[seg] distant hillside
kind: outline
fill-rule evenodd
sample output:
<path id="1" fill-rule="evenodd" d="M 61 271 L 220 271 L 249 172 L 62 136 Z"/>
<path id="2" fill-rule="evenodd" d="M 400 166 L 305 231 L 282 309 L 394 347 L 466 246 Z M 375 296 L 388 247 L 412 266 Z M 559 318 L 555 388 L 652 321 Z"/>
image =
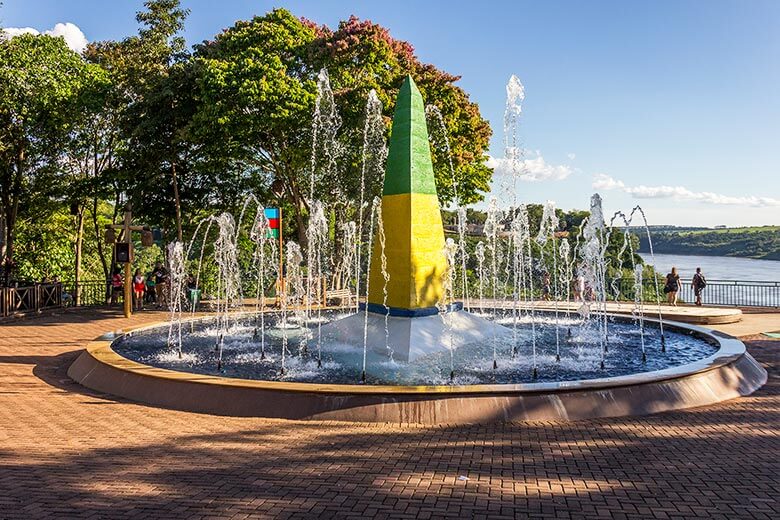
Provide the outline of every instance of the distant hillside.
<path id="1" fill-rule="evenodd" d="M 780 260 L 780 226 L 770 226 L 716 229 L 700 228 L 678 228 L 666 227 L 651 227 L 650 231 L 655 253 L 689 255 L 725 256 L 775 260 Z M 647 236 L 637 228 L 631 230 L 639 236 L 642 251 L 648 251 Z"/>

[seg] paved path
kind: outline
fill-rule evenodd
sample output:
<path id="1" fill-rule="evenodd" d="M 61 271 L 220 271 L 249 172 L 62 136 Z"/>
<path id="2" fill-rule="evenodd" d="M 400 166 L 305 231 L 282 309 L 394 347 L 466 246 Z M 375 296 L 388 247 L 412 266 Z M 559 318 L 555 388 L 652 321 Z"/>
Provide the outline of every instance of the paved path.
<path id="1" fill-rule="evenodd" d="M 608 419 L 570 423 L 544 423 L 432 428 L 295 422 L 208 416 L 146 407 L 91 393 L 71 382 L 65 374 L 81 343 L 104 331 L 129 325 L 128 321 L 97 311 L 0 324 L 0 518 L 351 518 L 363 520 L 374 518 L 780 518 L 780 342 L 752 341 L 749 350 L 770 369 L 770 382 L 754 396 L 695 410 L 637 418 Z M 146 313 L 134 319 L 134 324 L 162 317 Z"/>

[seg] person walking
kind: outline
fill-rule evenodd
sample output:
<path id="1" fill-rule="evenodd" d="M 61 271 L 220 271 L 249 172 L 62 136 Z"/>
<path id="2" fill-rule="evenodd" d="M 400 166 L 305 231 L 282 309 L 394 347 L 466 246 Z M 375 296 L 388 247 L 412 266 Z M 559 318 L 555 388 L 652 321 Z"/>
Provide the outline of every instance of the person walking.
<path id="1" fill-rule="evenodd" d="M 694 291 L 695 299 L 695 303 L 698 307 L 702 305 L 702 292 L 707 284 L 706 279 L 702 273 L 700 267 L 696 267 L 696 272 L 693 277 L 692 282 L 692 286 Z"/>
<path id="2" fill-rule="evenodd" d="M 144 305 L 144 295 L 146 287 L 145 281 L 140 269 L 136 269 L 133 278 L 133 289 L 135 298 L 136 310 L 143 310 Z"/>
<path id="3" fill-rule="evenodd" d="M 664 291 L 667 296 L 667 300 L 670 305 L 676 306 L 677 304 L 678 293 L 680 289 L 680 278 L 677 272 L 676 267 L 672 267 L 671 272 L 666 275 L 666 282 L 664 287 Z"/>

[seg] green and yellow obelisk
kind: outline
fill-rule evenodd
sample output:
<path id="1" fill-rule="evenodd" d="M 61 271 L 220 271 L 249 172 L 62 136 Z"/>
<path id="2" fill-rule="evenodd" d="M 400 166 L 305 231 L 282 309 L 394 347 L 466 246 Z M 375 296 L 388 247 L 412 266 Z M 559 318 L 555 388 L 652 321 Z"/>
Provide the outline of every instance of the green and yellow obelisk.
<path id="1" fill-rule="evenodd" d="M 444 251 L 445 241 L 439 203 L 435 183 L 423 99 L 411 76 L 407 76 L 399 91 L 394 115 L 381 204 L 388 278 L 386 302 L 392 316 L 416 317 L 436 314 L 442 299 L 442 278 L 447 269 L 447 260 Z M 387 312 L 383 304 L 385 282 L 381 269 L 381 245 L 377 232 L 374 242 L 369 278 L 368 310 L 383 314 Z"/>

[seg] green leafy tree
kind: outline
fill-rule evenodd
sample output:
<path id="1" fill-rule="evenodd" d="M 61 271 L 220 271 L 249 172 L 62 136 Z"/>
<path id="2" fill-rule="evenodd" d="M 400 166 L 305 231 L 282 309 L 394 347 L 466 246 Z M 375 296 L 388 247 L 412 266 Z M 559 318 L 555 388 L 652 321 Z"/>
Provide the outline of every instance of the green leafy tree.
<path id="1" fill-rule="evenodd" d="M 60 151 L 73 126 L 74 116 L 78 111 L 79 93 L 88 79 L 91 68 L 78 54 L 68 49 L 62 38 L 40 35 L 24 35 L 0 40 L 0 202 L 4 218 L 4 268 L 6 282 L 14 263 L 15 232 L 18 218 L 41 218 L 51 199 L 57 195 L 52 177 L 59 172 Z"/>
<path id="2" fill-rule="evenodd" d="M 329 71 L 335 101 L 343 121 L 339 136 L 341 169 L 318 185 L 316 197 L 347 213 L 347 201 L 358 199 L 364 111 L 369 91 L 374 88 L 383 104 L 388 128 L 396 94 L 405 74 L 413 75 L 427 102 L 440 108 L 449 132 L 460 198 L 463 203 L 476 202 L 487 189 L 492 172 L 485 166 L 483 156 L 488 144 L 490 129 L 466 94 L 453 84 L 458 78 L 418 61 L 409 43 L 393 39 L 381 26 L 352 17 L 334 30 L 294 17 L 287 10 L 277 9 L 261 17 L 238 22 L 195 51 L 200 99 L 193 121 L 194 133 L 215 166 L 219 165 L 223 171 L 242 170 L 250 175 L 239 179 L 248 185 L 270 187 L 289 203 L 298 224 L 299 237 L 303 240 L 304 218 L 306 214 L 312 138 L 310 130 L 316 94 L 316 75 L 322 67 Z M 452 180 L 447 159 L 434 149 L 435 171 L 441 200 L 445 203 L 453 198 Z"/>

